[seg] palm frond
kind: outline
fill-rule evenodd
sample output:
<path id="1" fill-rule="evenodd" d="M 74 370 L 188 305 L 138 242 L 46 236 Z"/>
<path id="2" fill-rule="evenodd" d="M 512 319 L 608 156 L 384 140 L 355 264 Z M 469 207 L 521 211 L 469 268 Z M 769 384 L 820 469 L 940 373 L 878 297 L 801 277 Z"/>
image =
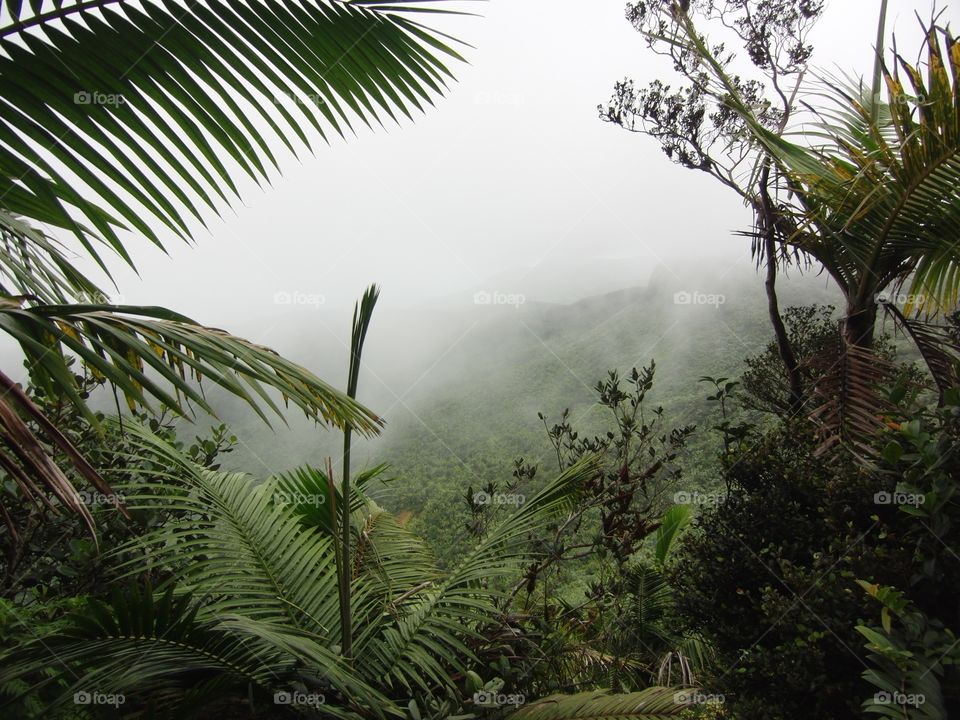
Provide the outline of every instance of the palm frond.
<path id="1" fill-rule="evenodd" d="M 504 596 L 503 582 L 513 578 L 520 569 L 541 556 L 542 551 L 531 545 L 529 539 L 553 519 L 570 510 L 586 482 L 600 470 L 598 457 L 587 456 L 569 468 L 501 523 L 455 568 L 445 582 L 420 594 L 416 602 L 408 604 L 405 615 L 394 625 L 385 627 L 378 642 L 357 643 L 357 666 L 367 668 L 371 680 L 408 687 L 416 684 L 429 693 L 438 688 L 451 687 L 449 667 L 462 673 L 469 669 L 473 654 L 464 642 L 467 638 L 479 638 L 477 625 L 486 622 L 495 615 L 493 601 Z"/>
<path id="2" fill-rule="evenodd" d="M 250 478 L 241 475 L 207 474 L 182 492 L 170 493 L 167 485 L 145 485 L 139 493 L 126 495 L 130 510 L 149 509 L 175 510 L 197 519 L 166 526 L 132 542 L 122 550 L 135 556 L 119 566 L 134 576 L 146 561 L 168 569 L 172 579 L 186 590 L 213 595 L 202 611 L 205 616 L 240 614 L 251 619 L 313 633 L 332 646 L 338 625 L 334 552 L 330 540 L 303 528 L 294 514 L 269 502 L 273 489 L 263 485 L 252 489 Z"/>
<path id="3" fill-rule="evenodd" d="M 351 494 L 351 581 L 354 585 L 351 602 L 358 632 L 369 635 L 377 629 L 365 624 L 386 615 L 401 616 L 406 606 L 415 601 L 420 593 L 434 586 L 442 576 L 435 560 L 424 541 L 401 525 L 391 514 L 383 510 L 364 493 L 364 488 L 385 471 L 387 465 L 379 465 L 356 474 Z M 275 499 L 292 506 L 302 525 L 312 528 L 332 539 L 338 538 L 338 509 L 342 500 L 341 488 L 319 469 L 306 466 L 278 476 Z"/>
<path id="4" fill-rule="evenodd" d="M 28 300 L 45 304 L 64 304 L 80 296 L 91 302 L 108 296 L 72 263 L 66 247 L 22 217 L 7 212 L 0 207 L 0 240 L 3 250 L 0 254 L 0 295 L 7 302 L 21 306 Z"/>
<path id="5" fill-rule="evenodd" d="M 651 687 L 639 692 L 624 694 L 612 694 L 602 691 L 581 693 L 574 695 L 557 695 L 525 705 L 507 717 L 511 720 L 655 720 L 680 716 L 690 704 L 683 699 L 684 694 L 671 688 Z"/>
<path id="6" fill-rule="evenodd" d="M 65 508 L 79 515 L 94 533 L 93 519 L 77 490 L 54 460 L 46 447 L 21 417 L 21 413 L 34 420 L 43 430 L 52 445 L 65 454 L 79 474 L 105 495 L 112 497 L 116 506 L 126 515 L 126 511 L 111 488 L 67 437 L 61 433 L 15 382 L 0 371 L 0 465 L 17 486 L 25 498 L 35 503 L 42 503 L 55 512 L 59 511 L 35 483 L 36 479 L 56 496 Z"/>
<path id="7" fill-rule="evenodd" d="M 892 303 L 882 303 L 884 309 L 901 329 L 908 334 L 920 353 L 936 384 L 941 404 L 948 391 L 960 385 L 960 344 L 948 326 L 924 321 L 917 318 L 910 318 Z"/>
<path id="8" fill-rule="evenodd" d="M 367 433 L 375 432 L 380 419 L 306 370 L 268 349 L 214 328 L 207 328 L 186 317 L 162 308 L 109 305 L 63 305 L 26 307 L 0 306 L 0 328 L 19 343 L 30 364 L 35 382 L 42 382 L 51 395 L 62 395 L 74 402 L 94 426 L 98 422 L 78 393 L 75 379 L 66 366 L 65 352 L 75 353 L 88 367 L 122 391 L 130 407 L 149 404 L 150 397 L 186 416 L 189 401 L 215 415 L 196 382 L 206 379 L 246 401 L 266 421 L 264 407 L 279 414 L 280 409 L 265 390 L 273 387 L 302 409 L 308 417 L 340 426 L 354 426 Z"/>
<path id="9" fill-rule="evenodd" d="M 266 388 L 276 389 L 313 419 L 368 433 L 376 432 L 378 418 L 311 374 L 265 349 L 159 308 L 104 307 L 106 295 L 75 263 L 77 249 L 110 277 L 104 251 L 134 266 L 119 231 L 132 230 L 162 247 L 161 231 L 189 240 L 206 207 L 219 212 L 237 193 L 234 168 L 262 184 L 279 165 L 269 142 L 277 139 L 294 155 L 297 147 L 312 148 L 308 131 L 322 138 L 352 132 L 356 122 L 371 125 L 410 116 L 432 104 L 452 77 L 444 61 L 462 59 L 441 34 L 423 25 L 418 18 L 449 14 L 445 0 L 386 3 L 373 0 L 202 0 L 196 3 L 168 0 L 87 2 L 83 0 L 4 0 L 0 17 L 0 267 L 0 327 L 12 334 L 27 355 L 35 384 L 68 398 L 96 426 L 63 360 L 69 350 L 122 391 L 131 407 L 155 399 L 183 414 L 182 398 L 212 413 L 200 390 L 187 379 L 205 377 L 248 402 L 265 421 L 264 407 L 280 412 Z M 61 502 L 81 513 L 47 458 L 26 468 L 40 484 L 61 487 Z M 68 231 L 78 248 L 68 248 L 40 227 Z"/>
<path id="10" fill-rule="evenodd" d="M 683 505 L 677 505 L 670 508 L 664 516 L 655 535 L 655 556 L 660 563 L 665 563 L 676 540 L 692 519 L 693 515 L 692 507 Z"/>
<path id="11" fill-rule="evenodd" d="M 162 244 L 151 218 L 181 238 L 191 238 L 190 220 L 202 222 L 201 208 L 227 203 L 238 189 L 227 167 L 231 163 L 260 184 L 278 164 L 268 140 L 279 140 L 289 151 L 312 146 L 305 127 L 323 139 L 352 132 L 356 121 L 368 125 L 410 116 L 432 104 L 452 77 L 442 58 L 462 60 L 439 33 L 424 26 L 415 18 L 450 12 L 435 2 L 337 2 L 333 0 L 206 0 L 185 5 L 175 0 L 114 0 L 93 4 L 79 0 L 22 3 L 9 0 L 0 33 L 0 203 L 7 211 L 74 233 L 90 257 L 107 272 L 101 249 L 108 247 L 133 265 L 117 232 L 124 227 Z"/>
<path id="12" fill-rule="evenodd" d="M 890 363 L 880 358 L 872 348 L 864 348 L 851 344 L 841 333 L 836 354 L 824 354 L 814 360 L 822 366 L 822 374 L 815 387 L 814 395 L 820 402 L 809 415 L 818 427 L 821 439 L 817 452 L 822 456 L 842 447 L 867 464 L 876 454 L 874 439 L 886 426 L 883 413 L 890 411 L 889 405 L 880 392 L 880 386 L 891 381 L 895 372 Z"/>
<path id="13" fill-rule="evenodd" d="M 248 638 L 218 630 L 215 623 L 197 619 L 199 604 L 190 594 L 175 594 L 172 589 L 155 598 L 149 589 L 143 592 L 135 585 L 128 590 L 114 592 L 110 604 L 91 599 L 86 609 L 68 617 L 61 632 L 40 637 L 18 650 L 19 664 L 8 663 L 0 675 L 0 684 L 19 678 L 41 677 L 31 690 L 54 684 L 59 679 L 67 680 L 45 711 L 52 712 L 72 704 L 74 693 L 97 691 L 106 694 L 129 695 L 132 705 L 135 698 L 149 698 L 155 707 L 163 707 L 183 696 L 173 690 L 190 688 L 192 684 L 216 679 L 227 682 L 241 692 L 250 682 L 265 691 L 280 684 L 277 679 L 291 677 L 295 659 L 267 645 L 250 643 Z M 58 670 L 55 675 L 43 673 L 49 666 Z"/>

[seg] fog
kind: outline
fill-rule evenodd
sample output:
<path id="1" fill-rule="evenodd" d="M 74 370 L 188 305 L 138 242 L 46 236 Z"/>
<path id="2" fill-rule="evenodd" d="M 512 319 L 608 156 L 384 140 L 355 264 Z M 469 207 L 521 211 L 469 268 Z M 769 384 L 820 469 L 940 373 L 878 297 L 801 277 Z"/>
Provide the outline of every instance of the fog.
<path id="1" fill-rule="evenodd" d="M 362 465 L 388 461 L 402 479 L 415 483 L 419 463 L 440 458 L 479 483 L 488 464 L 506 473 L 513 458 L 530 453 L 542 461 L 550 452 L 537 412 L 544 412 L 553 423 L 566 408 L 585 429 L 598 430 L 595 385 L 612 369 L 624 375 L 632 368 L 658 363 L 657 378 L 650 407 L 666 406 L 671 424 L 695 423 L 703 416 L 706 391 L 697 381 L 704 375 L 733 376 L 742 371 L 742 358 L 761 352 L 770 339 L 763 284 L 748 261 L 720 275 L 708 267 L 655 266 L 649 276 L 632 286 L 610 285 L 605 291 L 571 303 L 546 302 L 519 294 L 492 293 L 478 304 L 471 294 L 452 295 L 442 303 L 400 307 L 384 294 L 370 327 L 360 379 L 359 399 L 386 419 L 386 427 L 379 438 L 358 441 L 356 453 Z M 210 391 L 222 418 L 239 437 L 239 446 L 226 465 L 263 475 L 308 463 L 322 465 L 328 456 L 338 468 L 340 433 L 317 428 L 294 409 L 270 432 L 239 401 Z M 286 354 L 340 387 L 345 385 L 350 317 L 344 310 L 320 306 L 293 306 L 270 328 L 285 344 Z M 783 306 L 817 303 L 839 305 L 840 297 L 826 278 L 813 271 L 793 274 L 779 283 Z M 210 420 L 202 417 L 198 429 L 209 427 Z"/>
<path id="2" fill-rule="evenodd" d="M 198 227 L 196 248 L 169 239 L 169 258 L 145 242 L 131 239 L 140 278 L 115 262 L 120 295 L 130 303 L 163 302 L 206 323 L 243 330 L 266 342 L 278 342 L 269 325 L 290 309 L 273 302 L 277 292 L 321 296 L 329 307 L 348 308 L 369 282 L 382 283 L 391 306 L 409 306 L 480 288 L 532 294 L 537 300 L 568 301 L 594 293 L 608 283 L 595 280 L 605 266 L 623 266 L 617 282 L 635 286 L 657 265 L 708 264 L 721 273 L 747 259 L 746 242 L 730 233 L 745 226 L 750 217 L 733 196 L 706 177 L 671 165 L 653 141 L 600 122 L 595 108 L 609 98 L 614 82 L 627 76 L 643 81 L 672 75 L 667 63 L 651 55 L 624 17 L 624 0 L 593 0 L 588 4 L 566 0 L 464 2 L 483 17 L 451 19 L 444 27 L 474 46 L 462 50 L 470 64 L 451 64 L 458 81 L 423 115 L 371 131 L 359 124 L 356 137 L 317 144 L 315 157 L 303 152 L 300 161 L 279 150 L 281 170 L 268 188 L 241 177 L 239 201 L 222 218 L 207 212 L 207 230 Z M 817 49 L 813 62 L 823 69 L 871 72 L 878 0 L 832 0 L 812 39 Z M 930 12 L 929 0 L 892 0 L 890 28 L 908 48 L 918 28 L 913 11 Z"/>
<path id="3" fill-rule="evenodd" d="M 315 155 L 278 152 L 281 168 L 268 187 L 240 178 L 240 200 L 220 217 L 210 211 L 193 247 L 167 237 L 168 255 L 136 237 L 129 241 L 140 275 L 114 261 L 117 302 L 162 305 L 282 351 L 338 386 L 345 376 L 351 304 L 374 281 L 383 287 L 361 378 L 361 397 L 396 427 L 419 423 L 427 436 L 441 432 L 421 419 L 429 391 L 454 398 L 456 385 L 530 361 L 531 347 L 556 360 L 573 404 L 586 403 L 604 363 L 586 355 L 579 367 L 565 352 L 579 352 L 576 338 L 562 337 L 563 318 L 576 318 L 580 300 L 627 290 L 641 294 L 590 307 L 588 319 L 612 317 L 650 302 L 659 329 L 644 328 L 635 356 L 606 353 L 606 366 L 642 365 L 661 351 L 669 355 L 673 382 L 711 372 L 709 352 L 685 356 L 677 326 L 697 316 L 744 356 L 763 347 L 765 334 L 744 338 L 730 323 L 739 302 L 762 308 L 762 287 L 750 261 L 748 240 L 734 234 L 749 225 L 749 214 L 732 194 L 707 177 L 672 165 L 652 140 L 600 122 L 596 107 L 609 99 L 614 82 L 628 76 L 640 82 L 673 76 L 668 64 L 651 54 L 624 18 L 624 0 L 524 0 L 466 3 L 482 17 L 448 19 L 443 27 L 472 45 L 462 50 L 470 64 L 450 64 L 457 80 L 425 115 L 371 130 L 358 125 L 355 137 L 316 144 Z M 817 68 L 870 73 L 878 0 L 832 0 L 812 38 Z M 313 451 L 300 424 L 298 432 L 249 441 L 247 458 L 268 455 L 266 470 L 328 451 L 323 439 Z M 889 27 L 904 47 L 914 46 L 918 26 L 913 12 L 929 13 L 932 2 L 892 0 Z M 669 301 L 676 292 L 724 295 L 728 303 L 711 317 Z M 811 275 L 796 286 L 795 301 L 833 297 L 826 281 Z M 223 417 L 248 429 L 248 417 L 229 401 Z M 535 401 L 518 408 L 535 417 Z"/>

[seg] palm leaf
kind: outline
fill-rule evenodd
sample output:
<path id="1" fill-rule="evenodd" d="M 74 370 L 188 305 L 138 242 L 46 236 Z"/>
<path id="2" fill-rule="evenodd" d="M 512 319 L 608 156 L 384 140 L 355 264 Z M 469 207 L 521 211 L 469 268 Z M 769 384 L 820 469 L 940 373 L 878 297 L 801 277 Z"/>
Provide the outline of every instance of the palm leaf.
<path id="1" fill-rule="evenodd" d="M 704 61 L 711 74 L 712 91 L 745 122 L 756 143 L 775 160 L 788 180 L 798 202 L 792 225 L 808 229 L 790 238 L 789 243 L 819 259 L 846 291 L 861 304 L 891 283 L 906 281 L 913 274 L 912 291 L 920 308 L 932 314 L 952 310 L 957 304 L 960 282 L 960 45 L 947 31 L 931 26 L 927 30 L 928 77 L 924 79 L 920 70 L 898 55 L 895 63 L 909 80 L 911 92 L 907 92 L 897 73 L 883 68 L 889 102 L 882 104 L 862 86 L 826 83 L 829 105 L 816 132 L 804 132 L 805 139 L 821 141 L 815 148 L 793 143 L 764 128 L 687 16 L 681 21 L 685 41 Z M 940 34 L 945 38 L 946 52 L 941 49 Z"/>
<path id="2" fill-rule="evenodd" d="M 146 509 L 173 511 L 190 519 L 155 530 L 119 550 L 117 555 L 128 558 L 118 567 L 134 576 L 146 561 L 168 569 L 171 579 L 185 590 L 215 595 L 202 609 L 205 616 L 239 615 L 262 622 L 309 632 L 333 645 L 339 627 L 334 549 L 330 539 L 302 526 L 291 508 L 271 502 L 277 488 L 270 482 L 253 487 L 249 477 L 237 474 L 207 473 L 194 469 L 189 482 L 181 488 L 174 488 L 160 478 L 124 492 L 131 511 Z M 144 431 L 134 428 L 129 431 L 135 437 Z"/>
<path id="3" fill-rule="evenodd" d="M 477 627 L 496 615 L 494 601 L 504 596 L 503 583 L 515 579 L 519 570 L 539 557 L 541 552 L 528 541 L 549 522 L 570 509 L 587 481 L 599 471 L 599 459 L 588 455 L 565 471 L 499 525 L 459 564 L 442 584 L 421 593 L 416 601 L 407 606 L 405 615 L 366 642 L 357 641 L 357 668 L 365 668 L 371 680 L 390 685 L 395 683 L 407 688 L 417 685 L 429 693 L 438 688 L 451 688 L 450 667 L 461 673 L 466 672 L 474 658 L 464 640 L 479 637 Z"/>
<path id="4" fill-rule="evenodd" d="M 215 415 L 196 383 L 204 378 L 248 402 L 265 421 L 267 417 L 262 406 L 279 414 L 281 410 L 266 392 L 267 386 L 278 390 L 313 419 L 343 426 L 355 426 L 367 433 L 375 432 L 380 419 L 306 370 L 265 348 L 216 329 L 204 327 L 188 318 L 163 308 L 96 305 L 60 305 L 25 308 L 0 305 L 0 327 L 20 344 L 29 361 L 34 379 L 43 382 L 51 395 L 64 395 L 79 407 L 94 426 L 98 421 L 77 393 L 76 381 L 66 366 L 66 352 L 74 353 L 93 371 L 122 391 L 131 407 L 149 404 L 150 397 L 184 415 L 190 402 Z"/>
<path id="5" fill-rule="evenodd" d="M 110 277 L 104 249 L 134 266 L 118 232 L 132 229 L 162 247 L 159 228 L 187 240 L 205 207 L 219 211 L 237 193 L 230 167 L 262 183 L 278 165 L 269 140 L 277 139 L 289 150 L 312 146 L 305 127 L 323 138 L 352 131 L 357 121 L 370 125 L 425 109 L 444 89 L 450 73 L 441 58 L 462 59 L 442 38 L 415 19 L 450 12 L 439 3 L 313 0 L 206 0 L 185 6 L 175 0 L 112 0 L 93 4 L 80 0 L 4 0 L 0 29 L 0 217 L 0 323 L 26 352 L 35 384 L 72 402 L 96 425 L 96 419 L 79 396 L 63 352 L 71 351 L 123 392 L 131 407 L 153 399 L 184 413 L 181 397 L 212 413 L 201 392 L 187 380 L 185 369 L 197 380 L 204 375 L 247 402 L 266 420 L 262 406 L 279 411 L 265 390 L 273 387 L 312 418 L 368 433 L 376 431 L 377 418 L 306 371 L 264 349 L 161 309 L 103 308 L 105 293 L 73 264 L 76 252 L 37 228 L 42 226 L 69 231 L 87 257 Z M 58 487 L 66 507 L 77 506 L 50 460 L 22 464 L 42 484 Z M 7 428 L 13 433 L 14 417 L 7 412 Z"/>
<path id="6" fill-rule="evenodd" d="M 60 509 L 50 502 L 33 480 L 38 480 L 59 499 L 63 507 L 79 515 L 94 533 L 93 519 L 76 488 L 54 461 L 48 450 L 21 417 L 21 413 L 31 418 L 41 427 L 53 446 L 65 454 L 79 474 L 105 495 L 113 497 L 114 504 L 127 516 L 127 513 L 108 484 L 72 443 L 10 378 L 0 371 L 0 439 L 5 447 L 0 447 L 0 465 L 18 487 L 24 497 L 35 503 L 42 503 L 56 513 Z M 9 515 L 4 513 L 5 521 L 10 521 Z M 11 532 L 16 536 L 16 530 L 11 527 Z"/>
<path id="7" fill-rule="evenodd" d="M 664 516 L 655 535 L 655 556 L 660 563 L 664 563 L 669 555 L 675 541 L 692 519 L 693 513 L 690 506 L 682 505 L 677 505 L 670 508 Z"/>
<path id="8" fill-rule="evenodd" d="M 11 298 L 17 305 L 21 305 L 27 300 L 49 304 L 67 303 L 76 295 L 93 302 L 95 298 L 106 297 L 105 293 L 91 281 L 72 263 L 64 246 L 23 218 L 0 209 L 0 241 L 3 247 L 0 253 L 0 293 Z"/>
<path id="9" fill-rule="evenodd" d="M 907 317 L 905 313 L 891 303 L 883 303 L 884 310 L 892 316 L 897 325 L 908 334 L 920 353 L 936 384 L 941 405 L 945 399 L 946 393 L 960 384 L 960 343 L 952 332 L 950 327 Z"/>
<path id="10" fill-rule="evenodd" d="M 821 439 L 817 452 L 821 457 L 839 447 L 845 448 L 866 464 L 877 454 L 874 439 L 887 426 L 883 415 L 892 409 L 879 390 L 881 386 L 892 381 L 895 369 L 870 348 L 862 348 L 851 344 L 841 335 L 838 339 L 837 354 L 824 354 L 813 361 L 821 366 L 822 373 L 814 388 L 814 397 L 820 402 L 809 415 L 818 427 Z"/>
<path id="11" fill-rule="evenodd" d="M 202 602 L 190 593 L 176 592 L 172 586 L 163 594 L 154 596 L 150 588 L 131 587 L 114 593 L 109 604 L 92 599 L 86 608 L 69 616 L 63 629 L 18 649 L 19 664 L 9 664 L 0 675 L 0 684 L 37 675 L 45 678 L 28 688 L 30 692 L 55 682 L 57 677 L 69 679 L 45 710 L 49 713 L 73 704 L 74 693 L 95 689 L 106 694 L 122 694 L 126 697 L 125 710 L 142 703 L 164 717 L 183 717 L 201 707 L 214 707 L 220 702 L 247 695 L 253 687 L 265 700 L 278 691 L 300 684 L 312 674 L 315 687 L 365 703 L 381 718 L 390 702 L 344 669 L 338 656 L 289 627 L 276 627 L 243 617 L 203 618 Z M 325 709 L 328 715 L 344 717 L 352 714 L 332 703 Z M 41 672 L 51 666 L 59 670 L 55 677 Z"/>
<path id="12" fill-rule="evenodd" d="M 421 111 L 439 95 L 452 75 L 441 58 L 461 59 L 439 34 L 419 24 L 417 11 L 448 12 L 435 2 L 335 2 L 331 0 L 206 0 L 186 6 L 171 0 L 116 0 L 93 7 L 80 0 L 38 0 L 26 8 L 22 3 L 6 2 L 7 20 L 0 28 L 0 86 L 5 102 L 0 109 L 0 195 L 5 210 L 74 232 L 88 254 L 106 271 L 100 248 L 106 245 L 132 264 L 116 231 L 127 227 L 162 245 L 151 218 L 179 237 L 191 238 L 190 219 L 202 222 L 201 206 L 217 209 L 237 192 L 227 166 L 231 163 L 260 183 L 278 163 L 267 141 L 277 139 L 293 152 L 295 145 L 311 148 L 306 126 L 322 138 L 351 132 L 357 121 L 370 125 Z"/>
<path id="13" fill-rule="evenodd" d="M 511 720 L 654 720 L 679 716 L 690 705 L 680 697 L 676 690 L 670 688 L 652 687 L 639 692 L 624 694 L 610 694 L 603 691 L 582 693 L 574 695 L 557 695 L 528 704 L 507 716 Z"/>
<path id="14" fill-rule="evenodd" d="M 217 630 L 215 624 L 197 619 L 198 605 L 190 595 L 176 595 L 171 590 L 155 599 L 149 590 L 144 593 L 133 585 L 129 591 L 115 592 L 110 604 L 92 600 L 85 610 L 70 615 L 62 632 L 48 635 L 18 649 L 19 664 L 7 663 L 0 677 L 0 682 L 31 676 L 51 666 L 57 669 L 57 676 L 69 681 L 45 711 L 51 712 L 72 703 L 74 693 L 96 689 L 100 692 L 157 698 L 172 700 L 171 691 L 178 686 L 189 688 L 191 683 L 218 676 L 231 678 L 235 690 L 251 683 L 267 688 L 276 684 L 276 677 L 290 676 L 293 669 L 293 658 L 251 644 L 243 638 Z M 47 676 L 30 690 L 55 682 L 55 677 Z"/>

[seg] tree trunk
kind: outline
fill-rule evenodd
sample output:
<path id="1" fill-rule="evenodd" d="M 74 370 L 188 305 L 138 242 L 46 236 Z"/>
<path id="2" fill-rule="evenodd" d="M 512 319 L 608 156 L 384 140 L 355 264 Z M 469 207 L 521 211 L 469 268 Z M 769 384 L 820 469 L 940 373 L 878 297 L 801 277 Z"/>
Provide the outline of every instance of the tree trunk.
<path id="1" fill-rule="evenodd" d="M 768 302 L 768 312 L 775 334 L 779 355 L 784 365 L 788 378 L 790 393 L 790 415 L 794 416 L 802 410 L 805 400 L 804 391 L 798 364 L 779 310 L 778 298 L 776 292 L 776 280 L 775 247 L 772 237 L 766 241 L 767 269 L 765 285 Z"/>
<path id="2" fill-rule="evenodd" d="M 768 303 L 768 314 L 774 330 L 779 355 L 784 365 L 789 385 L 790 402 L 789 411 L 791 417 L 798 415 L 802 410 L 805 403 L 805 394 L 798 362 L 795 355 L 779 310 L 779 304 L 776 288 L 777 267 L 776 260 L 776 211 L 769 193 L 769 186 L 771 167 L 768 159 L 759 179 L 761 201 L 755 209 L 758 229 L 762 235 L 766 265 L 766 275 L 765 286 Z"/>
<path id="3" fill-rule="evenodd" d="M 848 345 L 864 349 L 869 349 L 873 347 L 875 327 L 877 316 L 877 306 L 871 297 L 869 301 L 862 303 L 852 303 L 848 305 L 846 317 L 844 323 L 844 338 Z"/>

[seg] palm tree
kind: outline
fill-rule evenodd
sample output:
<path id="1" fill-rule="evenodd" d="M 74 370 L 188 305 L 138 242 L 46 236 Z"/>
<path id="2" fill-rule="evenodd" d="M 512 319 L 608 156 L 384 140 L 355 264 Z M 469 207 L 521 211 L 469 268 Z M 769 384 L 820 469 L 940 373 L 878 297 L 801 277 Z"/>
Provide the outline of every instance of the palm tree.
<path id="1" fill-rule="evenodd" d="M 956 310 L 960 291 L 960 44 L 935 20 L 925 27 L 926 73 L 896 53 L 891 70 L 879 50 L 873 90 L 851 83 L 827 82 L 823 91 L 826 108 L 817 112 L 818 124 L 801 130 L 801 141 L 793 143 L 766 128 L 686 14 L 678 14 L 676 38 L 700 59 L 712 95 L 743 120 L 751 138 L 774 163 L 783 181 L 778 207 L 777 230 L 780 244 L 815 260 L 832 277 L 847 299 L 843 328 L 843 347 L 831 364 L 834 371 L 820 390 L 826 402 L 813 413 L 823 424 L 829 444 L 849 440 L 866 450 L 862 438 L 878 425 L 878 400 L 871 387 L 885 375 L 871 351 L 879 307 L 886 306 L 917 340 L 941 389 L 954 383 L 959 348 L 946 342 L 946 334 L 908 317 L 915 312 L 930 321 Z M 884 294 L 908 292 L 908 305 L 902 313 L 885 301 Z M 887 3 L 883 4 L 880 26 L 881 40 Z M 881 79 L 886 84 L 886 102 L 880 93 Z"/>
<path id="2" fill-rule="evenodd" d="M 189 242 L 205 207 L 219 213 L 238 193 L 230 166 L 262 183 L 278 168 L 277 141 L 289 152 L 353 132 L 358 123 L 370 126 L 424 110 L 452 77 L 442 58 L 460 59 L 441 33 L 424 26 L 419 19 L 452 12 L 426 0 L 309 0 L 277 3 L 260 0 L 202 0 L 198 2 L 50 0 L 3 0 L 0 22 L 0 242 L 0 328 L 21 346 L 34 385 L 74 403 L 97 425 L 68 366 L 71 354 L 108 381 L 132 408 L 157 402 L 187 416 L 194 407 L 213 412 L 196 382 L 202 378 L 245 400 L 263 417 L 280 410 L 271 389 L 318 421 L 375 434 L 381 419 L 306 370 L 260 346 L 163 308 L 116 305 L 76 259 L 89 261 L 112 283 L 105 254 L 114 254 L 134 268 L 122 233 L 136 232 L 162 248 L 161 231 Z M 70 480 L 51 459 L 52 446 L 68 456 L 79 473 L 105 493 L 111 489 L 5 373 L 0 373 L 0 464 L 24 496 L 36 499 L 43 485 L 66 507 L 93 523 Z M 22 419 L 26 414 L 45 426 L 45 439 L 33 435 Z"/>

